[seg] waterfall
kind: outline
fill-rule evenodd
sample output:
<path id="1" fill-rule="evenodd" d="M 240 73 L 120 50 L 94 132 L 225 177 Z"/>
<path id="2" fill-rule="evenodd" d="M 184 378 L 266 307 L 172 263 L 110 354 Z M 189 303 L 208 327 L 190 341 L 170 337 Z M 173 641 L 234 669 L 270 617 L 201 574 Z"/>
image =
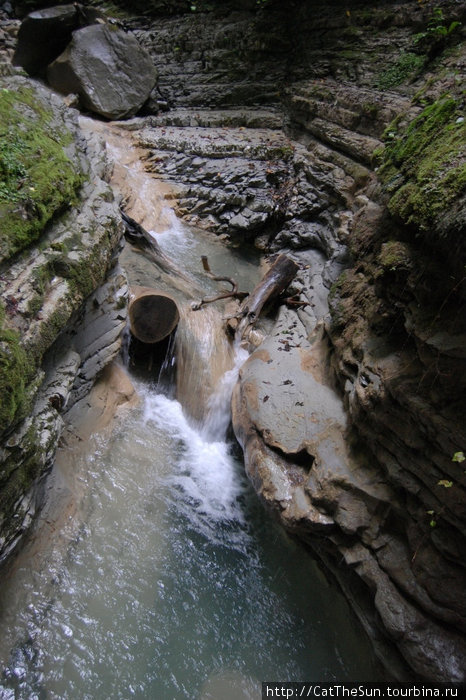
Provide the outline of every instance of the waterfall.
<path id="1" fill-rule="evenodd" d="M 172 464 L 170 472 L 165 478 L 165 484 L 174 497 L 177 511 L 189 520 L 193 528 L 211 539 L 223 539 L 222 525 L 228 525 L 229 546 L 237 545 L 242 550 L 247 540 L 241 497 L 246 487 L 246 480 L 232 454 L 232 444 L 226 441 L 231 415 L 231 396 L 241 366 L 247 357 L 247 352 L 238 345 L 233 346 L 225 336 L 218 312 L 211 307 L 198 312 L 187 311 L 182 316 L 175 338 L 170 344 L 160 373 L 156 391 L 148 387 L 142 390 L 144 397 L 144 421 L 168 431 L 177 442 L 177 458 Z"/>
<path id="2" fill-rule="evenodd" d="M 170 339 L 157 381 L 142 384 L 137 388 L 144 401 L 144 421 L 146 425 L 169 432 L 176 445 L 176 455 L 164 480 L 167 490 L 173 497 L 173 506 L 179 514 L 186 518 L 194 529 L 212 540 L 224 539 L 223 525 L 228 526 L 228 546 L 236 546 L 242 550 L 249 539 L 244 531 L 245 525 L 241 497 L 246 487 L 246 479 L 232 453 L 233 445 L 226 440 L 231 414 L 230 408 L 232 391 L 238 377 L 240 367 L 247 357 L 247 352 L 226 336 L 222 313 L 211 304 L 193 312 L 190 300 L 177 296 L 180 318 L 176 331 Z M 168 253 L 175 254 L 175 248 L 183 249 L 183 242 L 192 262 L 192 235 L 174 217 L 171 222 L 174 232 L 174 240 L 163 237 L 168 233 L 154 234 L 158 244 Z M 205 277 L 204 282 L 208 289 L 212 281 Z"/>
<path id="3" fill-rule="evenodd" d="M 219 382 L 216 388 L 209 398 L 207 404 L 207 411 L 202 426 L 201 432 L 205 439 L 212 441 L 219 439 L 225 439 L 230 424 L 231 416 L 231 396 L 238 377 L 241 366 L 246 360 L 248 356 L 247 351 L 238 344 L 240 343 L 235 343 L 234 352 L 234 363 L 232 368 L 224 373 Z"/>

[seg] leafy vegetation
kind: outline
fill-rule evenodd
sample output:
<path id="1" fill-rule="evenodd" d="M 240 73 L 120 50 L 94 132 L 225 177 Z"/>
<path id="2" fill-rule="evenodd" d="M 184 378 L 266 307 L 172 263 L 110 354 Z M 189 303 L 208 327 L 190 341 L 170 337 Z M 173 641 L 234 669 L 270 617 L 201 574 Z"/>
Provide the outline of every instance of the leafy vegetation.
<path id="1" fill-rule="evenodd" d="M 458 35 L 458 31 L 461 24 L 459 21 L 450 21 L 447 26 L 442 8 L 437 7 L 433 9 L 431 17 L 429 18 L 427 28 L 413 37 L 414 45 L 419 48 L 422 53 L 426 53 L 430 56 L 440 53 L 450 41 Z"/>
<path id="2" fill-rule="evenodd" d="M 461 26 L 460 22 L 455 20 L 447 22 L 442 9 L 439 7 L 434 8 L 424 31 L 415 34 L 412 39 L 412 47 L 410 51 L 402 52 L 395 63 L 380 73 L 375 83 L 375 87 L 382 90 L 390 89 L 414 80 L 419 76 L 422 70 L 429 61 L 440 53 L 460 35 L 458 30 Z"/>
<path id="3" fill-rule="evenodd" d="M 395 64 L 391 66 L 381 73 L 376 82 L 376 88 L 383 90 L 390 89 L 410 80 L 414 80 L 420 73 L 425 63 L 425 57 L 411 52 L 404 52 L 399 57 Z"/>
<path id="4" fill-rule="evenodd" d="M 0 408 L 0 430 L 4 429 L 14 420 L 26 413 L 27 405 L 27 394 L 26 387 L 30 369 L 25 352 L 20 344 L 19 335 L 15 332 L 4 327 L 5 310 L 0 303 L 0 393 L 1 397 Z"/>

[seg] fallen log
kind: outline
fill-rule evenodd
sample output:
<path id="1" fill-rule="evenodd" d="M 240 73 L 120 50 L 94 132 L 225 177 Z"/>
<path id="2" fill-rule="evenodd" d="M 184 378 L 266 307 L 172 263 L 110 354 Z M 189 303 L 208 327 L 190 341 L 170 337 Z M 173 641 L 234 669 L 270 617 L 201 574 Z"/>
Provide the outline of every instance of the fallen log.
<path id="1" fill-rule="evenodd" d="M 288 297 L 284 299 L 284 303 L 291 307 L 299 307 L 303 308 L 306 306 L 310 305 L 308 301 L 303 301 L 298 299 L 294 296 L 290 297 Z"/>
<path id="2" fill-rule="evenodd" d="M 235 334 L 237 338 L 243 339 L 257 320 L 265 304 L 285 290 L 295 276 L 299 268 L 298 264 L 284 254 L 280 254 L 269 270 L 247 298 L 243 302 L 237 316 L 240 320 L 236 329 Z"/>
<path id="3" fill-rule="evenodd" d="M 153 236 L 131 217 L 120 207 L 120 211 L 125 227 L 125 238 L 149 259 L 157 265 L 161 270 L 170 275 L 175 275 L 192 285 L 192 280 L 181 270 L 177 267 L 167 255 L 163 252 Z"/>
<path id="4" fill-rule="evenodd" d="M 152 288 L 143 287 L 134 288 L 128 311 L 129 315 L 131 333 L 141 342 L 145 344 L 155 344 L 167 337 L 174 330 L 178 323 L 180 315 L 176 302 L 169 294 Z"/>

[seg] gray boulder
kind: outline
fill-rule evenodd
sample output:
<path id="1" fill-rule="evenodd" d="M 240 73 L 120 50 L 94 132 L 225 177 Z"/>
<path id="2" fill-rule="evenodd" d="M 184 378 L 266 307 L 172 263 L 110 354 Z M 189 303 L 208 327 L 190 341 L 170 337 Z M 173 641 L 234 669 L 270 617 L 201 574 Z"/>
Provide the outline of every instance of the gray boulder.
<path id="1" fill-rule="evenodd" d="M 45 76 L 47 65 L 62 53 L 70 40 L 74 30 L 78 28 L 79 17 L 77 7 L 71 4 L 43 9 L 30 13 L 21 24 L 18 35 L 18 41 L 13 60 L 14 65 L 23 67 L 30 76 Z"/>
<path id="2" fill-rule="evenodd" d="M 110 119 L 122 119 L 134 115 L 146 101 L 156 82 L 156 71 L 149 54 L 142 48 L 134 36 L 105 25 L 97 24 L 75 31 L 71 42 L 60 56 L 48 67 L 47 78 L 51 87 L 64 94 L 77 93 L 84 108 Z"/>

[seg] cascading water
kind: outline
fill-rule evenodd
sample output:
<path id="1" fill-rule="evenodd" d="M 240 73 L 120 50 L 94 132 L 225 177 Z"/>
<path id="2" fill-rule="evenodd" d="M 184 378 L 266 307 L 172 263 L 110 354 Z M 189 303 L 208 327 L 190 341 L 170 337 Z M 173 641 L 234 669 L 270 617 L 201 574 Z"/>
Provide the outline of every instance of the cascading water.
<path id="1" fill-rule="evenodd" d="M 245 352 L 235 347 L 209 393 L 202 418 L 185 413 L 171 391 L 159 390 L 152 384 L 134 380 L 140 403 L 117 421 L 110 437 L 96 436 L 73 452 L 73 472 L 82 484 L 82 500 L 68 545 L 57 552 L 59 541 L 52 531 L 38 566 L 33 557 L 14 566 L 0 596 L 1 658 L 0 699 L 11 699 L 156 700 L 199 699 L 203 700 L 260 699 L 262 680 L 364 681 L 381 678 L 370 646 L 340 592 L 330 586 L 311 557 L 285 535 L 263 509 L 245 476 L 234 445 L 225 440 L 229 419 L 229 397 Z M 183 341 L 181 329 L 178 343 L 191 345 L 195 326 L 200 325 L 206 359 L 213 357 L 217 335 L 204 336 L 204 312 L 191 312 L 191 328 Z M 191 372 L 192 383 L 183 389 L 196 403 L 200 378 Z M 222 250 L 223 266 L 240 265 L 240 256 L 228 259 L 229 251 Z M 149 274 L 138 260 L 138 274 Z"/>
<path id="2" fill-rule="evenodd" d="M 218 439 L 225 440 L 231 419 L 231 398 L 234 386 L 235 386 L 241 366 L 247 358 L 249 353 L 236 342 L 233 357 L 233 367 L 223 375 L 217 388 L 211 395 L 207 404 L 207 410 L 202 427 L 202 435 L 207 439 L 213 440 Z"/>

